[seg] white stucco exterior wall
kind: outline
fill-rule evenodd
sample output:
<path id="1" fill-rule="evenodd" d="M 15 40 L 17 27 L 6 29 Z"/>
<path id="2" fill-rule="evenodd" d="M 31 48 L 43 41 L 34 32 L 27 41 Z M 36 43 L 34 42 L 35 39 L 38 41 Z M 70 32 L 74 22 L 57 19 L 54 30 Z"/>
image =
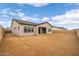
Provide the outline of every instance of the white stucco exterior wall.
<path id="1" fill-rule="evenodd" d="M 20 31 L 20 36 L 26 36 L 31 35 L 35 35 L 35 26 L 26 25 L 22 25 L 21 24 L 20 29 L 19 33 Z M 29 32 L 24 32 L 24 27 L 33 27 L 34 28 L 34 32 L 31 32 L 27 33 Z"/>
<path id="2" fill-rule="evenodd" d="M 20 28 L 20 26 L 17 22 L 13 21 L 12 28 L 11 29 L 13 34 L 17 36 L 19 36 L 20 33 L 18 29 L 18 25 Z"/>
<path id="3" fill-rule="evenodd" d="M 53 31 L 48 32 L 48 30 L 50 27 L 52 31 L 52 28 L 48 23 L 46 23 L 38 25 L 38 27 L 46 27 L 46 33 L 53 33 L 51 32 Z"/>

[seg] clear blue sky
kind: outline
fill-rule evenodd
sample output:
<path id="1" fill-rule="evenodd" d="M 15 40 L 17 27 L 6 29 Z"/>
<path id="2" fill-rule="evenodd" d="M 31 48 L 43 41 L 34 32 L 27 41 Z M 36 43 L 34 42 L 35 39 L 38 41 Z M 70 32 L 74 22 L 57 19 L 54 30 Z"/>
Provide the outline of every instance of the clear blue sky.
<path id="1" fill-rule="evenodd" d="M 18 19 L 29 21 L 38 23 L 43 22 L 48 22 L 53 25 L 55 26 L 59 26 L 62 27 L 62 26 L 66 28 L 71 29 L 79 28 L 79 4 L 71 4 L 57 3 L 43 3 L 45 4 L 36 3 L 38 4 L 32 3 L 21 4 L 23 3 L 19 4 L 21 3 L 16 4 L 18 3 L 14 4 L 10 3 L 12 4 L 8 3 L 8 4 L 3 3 L 5 4 L 0 4 L 0 24 L 4 27 L 10 27 L 11 23 L 13 18 Z"/>

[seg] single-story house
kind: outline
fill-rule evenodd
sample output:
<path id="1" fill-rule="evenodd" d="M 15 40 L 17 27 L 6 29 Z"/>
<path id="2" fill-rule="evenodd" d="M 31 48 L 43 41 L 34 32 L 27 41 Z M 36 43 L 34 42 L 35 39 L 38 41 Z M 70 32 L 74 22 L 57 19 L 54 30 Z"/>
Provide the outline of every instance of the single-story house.
<path id="1" fill-rule="evenodd" d="M 32 35 L 45 34 L 52 33 L 52 25 L 47 22 L 42 23 L 38 24 L 31 22 L 20 20 L 14 19 L 12 20 L 11 29 L 12 33 L 16 35 L 17 36 L 21 36 Z"/>
<path id="2" fill-rule="evenodd" d="M 52 31 L 55 30 L 67 30 L 67 28 L 62 27 L 52 26 Z"/>

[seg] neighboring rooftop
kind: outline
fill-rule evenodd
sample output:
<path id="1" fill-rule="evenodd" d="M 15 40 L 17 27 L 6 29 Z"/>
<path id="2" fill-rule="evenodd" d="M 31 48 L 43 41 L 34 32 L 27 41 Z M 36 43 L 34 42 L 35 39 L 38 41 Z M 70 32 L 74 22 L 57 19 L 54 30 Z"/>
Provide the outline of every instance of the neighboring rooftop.
<path id="1" fill-rule="evenodd" d="M 68 29 L 63 27 L 52 26 L 53 27 L 63 29 Z"/>

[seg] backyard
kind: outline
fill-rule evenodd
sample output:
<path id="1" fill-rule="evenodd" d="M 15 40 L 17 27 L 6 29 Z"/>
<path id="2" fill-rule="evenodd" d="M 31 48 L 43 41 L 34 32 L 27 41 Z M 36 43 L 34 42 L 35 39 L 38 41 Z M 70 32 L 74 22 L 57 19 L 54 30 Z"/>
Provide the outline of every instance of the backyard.
<path id="1" fill-rule="evenodd" d="M 35 36 L 30 36 L 20 37 L 14 36 L 14 35 L 10 33 L 6 33 L 5 38 L 4 38 L 0 47 L 0 55 L 18 55 L 21 56 L 19 55 L 28 56 L 54 56 L 59 55 L 57 56 L 65 55 L 69 56 L 70 55 L 79 55 L 79 41 L 75 35 L 75 33 L 73 32 L 67 32 L 69 33 L 65 32 L 58 32 L 50 34 L 46 34 Z"/>

